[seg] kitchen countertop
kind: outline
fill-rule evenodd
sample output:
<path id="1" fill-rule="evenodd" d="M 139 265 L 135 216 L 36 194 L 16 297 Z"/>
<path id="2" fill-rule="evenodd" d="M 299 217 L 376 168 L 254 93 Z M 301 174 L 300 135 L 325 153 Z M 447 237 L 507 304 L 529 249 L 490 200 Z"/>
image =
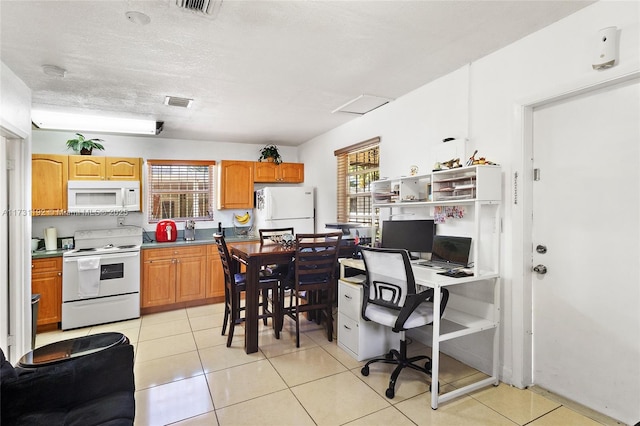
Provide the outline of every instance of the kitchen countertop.
<path id="1" fill-rule="evenodd" d="M 182 247 L 192 245 L 203 245 L 214 244 L 213 236 L 209 238 L 204 238 L 198 239 L 191 241 L 187 241 L 179 239 L 174 242 L 144 242 L 140 248 L 144 249 L 167 247 Z M 250 235 L 248 236 L 225 236 L 225 242 L 230 243 L 244 241 L 258 241 L 259 237 Z"/>
<path id="2" fill-rule="evenodd" d="M 203 245 L 214 244 L 214 240 L 212 236 L 211 238 L 202 238 L 191 241 L 187 241 L 179 239 L 174 242 L 145 242 L 141 245 L 141 249 L 165 248 L 168 247 L 182 247 L 192 245 Z M 39 250 L 35 252 L 32 252 L 32 259 L 36 259 L 56 257 L 60 257 L 69 250 L 57 249 L 59 250 L 51 251 Z M 259 240 L 259 237 L 251 235 L 247 236 L 237 236 L 226 236 L 225 241 L 229 243 L 243 241 L 255 241 Z"/>

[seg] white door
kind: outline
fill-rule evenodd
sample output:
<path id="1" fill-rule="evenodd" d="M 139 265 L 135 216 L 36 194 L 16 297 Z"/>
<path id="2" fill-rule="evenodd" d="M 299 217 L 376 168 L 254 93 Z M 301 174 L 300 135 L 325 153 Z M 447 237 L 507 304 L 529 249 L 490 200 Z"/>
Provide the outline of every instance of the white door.
<path id="1" fill-rule="evenodd" d="M 533 134 L 534 168 L 540 170 L 539 179 L 533 183 L 533 265 L 544 265 L 547 273 L 533 273 L 533 379 L 535 384 L 620 420 L 633 424 L 640 420 L 640 300 L 640 172 L 640 83 L 636 80 L 578 96 L 534 109 Z M 537 245 L 546 246 L 546 254 L 536 252 Z"/>

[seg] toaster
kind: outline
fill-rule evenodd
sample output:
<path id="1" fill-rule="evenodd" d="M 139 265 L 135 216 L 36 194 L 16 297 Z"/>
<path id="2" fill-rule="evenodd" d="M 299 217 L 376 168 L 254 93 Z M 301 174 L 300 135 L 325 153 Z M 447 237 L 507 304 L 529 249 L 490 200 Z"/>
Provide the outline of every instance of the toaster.
<path id="1" fill-rule="evenodd" d="M 172 220 L 162 220 L 157 223 L 156 228 L 156 242 L 171 242 L 176 241 L 177 237 L 177 230 L 176 223 Z"/>

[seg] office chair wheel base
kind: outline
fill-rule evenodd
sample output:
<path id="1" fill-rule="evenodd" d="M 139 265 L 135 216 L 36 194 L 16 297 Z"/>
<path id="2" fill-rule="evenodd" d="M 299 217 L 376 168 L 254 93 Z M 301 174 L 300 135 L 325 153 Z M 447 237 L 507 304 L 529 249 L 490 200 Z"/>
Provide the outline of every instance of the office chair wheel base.
<path id="1" fill-rule="evenodd" d="M 386 397 L 390 399 L 393 399 L 395 395 L 394 389 L 392 388 L 388 388 L 385 393 Z"/>
<path id="2" fill-rule="evenodd" d="M 369 374 L 369 368 L 368 366 L 364 366 L 361 370 L 361 374 L 364 376 L 368 376 Z"/>
<path id="3" fill-rule="evenodd" d="M 394 354 L 390 352 L 386 354 L 385 355 L 385 359 L 388 361 L 392 361 L 394 359 L 393 355 Z"/>

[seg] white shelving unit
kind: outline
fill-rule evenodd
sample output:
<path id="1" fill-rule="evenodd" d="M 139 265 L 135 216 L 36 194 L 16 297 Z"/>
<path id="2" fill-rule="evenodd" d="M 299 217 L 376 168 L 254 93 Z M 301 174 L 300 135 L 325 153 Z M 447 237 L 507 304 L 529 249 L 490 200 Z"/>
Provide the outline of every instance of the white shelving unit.
<path id="1" fill-rule="evenodd" d="M 451 290 L 462 285 L 472 285 L 483 281 L 493 283 L 493 300 L 489 302 L 451 293 L 443 318 L 434 318 L 432 344 L 432 379 L 435 384 L 439 376 L 439 357 L 440 343 L 487 330 L 493 330 L 491 376 L 456 390 L 442 394 L 432 391 L 431 408 L 436 409 L 440 403 L 491 384 L 498 385 L 498 374 L 500 322 L 500 286 L 499 267 L 500 207 L 502 195 L 501 167 L 493 165 L 477 165 L 433 172 L 425 175 L 382 180 L 372 183 L 373 209 L 389 209 L 389 216 L 404 212 L 407 208 L 416 209 L 430 209 L 428 216 L 433 215 L 432 209 L 438 206 L 465 206 L 473 216 L 472 243 L 473 276 L 462 278 L 453 278 L 440 275 L 434 270 L 418 266 L 413 267 L 417 285 L 434 288 L 434 310 L 440 307 L 440 288 L 446 287 Z M 355 267 L 361 261 L 349 260 L 348 266 Z M 373 223 L 379 222 L 375 216 Z"/>
<path id="2" fill-rule="evenodd" d="M 431 172 L 425 175 L 408 176 L 376 181 L 371 184 L 373 201 L 374 215 L 376 209 L 389 209 L 389 217 L 407 209 L 426 208 L 432 209 L 437 206 L 472 206 L 474 223 L 472 235 L 473 247 L 473 266 L 475 275 L 482 273 L 496 273 L 499 269 L 499 232 L 500 226 L 499 207 L 501 203 L 501 167 L 494 165 L 478 165 Z M 486 257 L 492 261 L 490 263 L 482 262 L 480 256 L 481 250 L 491 250 L 491 255 Z M 488 224 L 484 221 L 487 217 L 491 218 L 490 229 L 486 229 Z M 373 217 L 372 224 L 379 224 L 378 217 Z M 491 241 L 486 241 L 487 235 L 491 236 Z M 429 215 L 434 214 L 430 210 Z M 374 231 L 374 236 L 378 233 Z"/>

